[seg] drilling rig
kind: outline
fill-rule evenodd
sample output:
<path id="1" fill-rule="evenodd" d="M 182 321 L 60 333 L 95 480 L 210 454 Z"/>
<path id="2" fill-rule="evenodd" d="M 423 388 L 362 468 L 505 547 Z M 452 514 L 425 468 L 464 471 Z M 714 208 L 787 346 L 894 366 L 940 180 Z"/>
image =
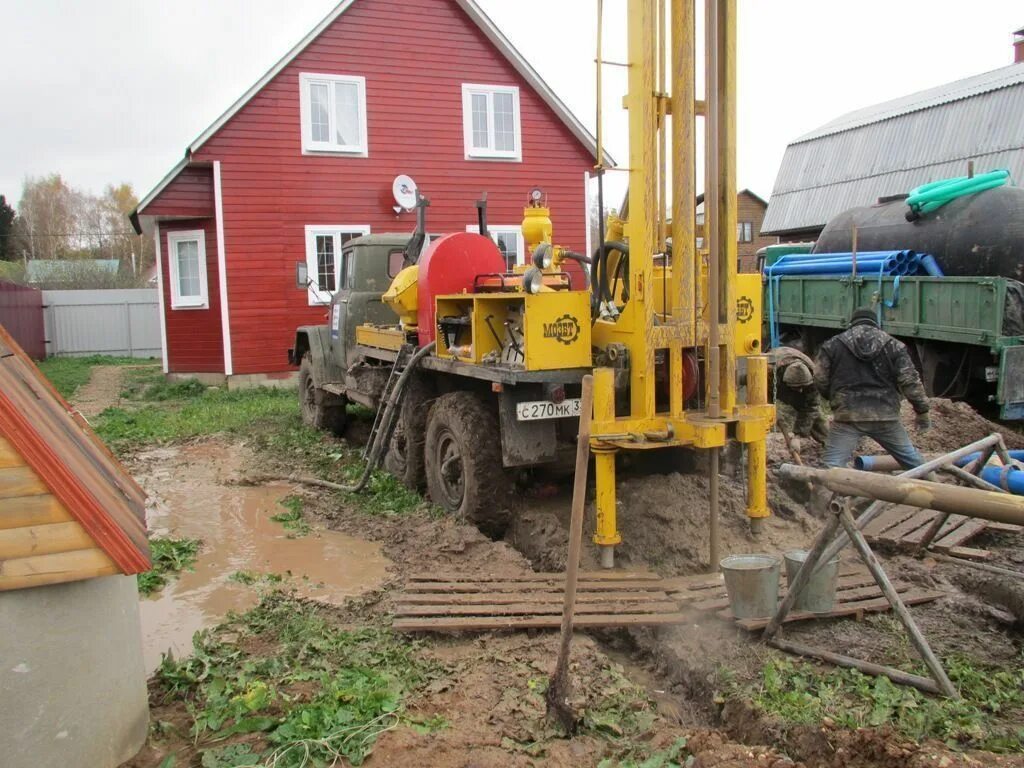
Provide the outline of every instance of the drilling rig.
<path id="1" fill-rule="evenodd" d="M 382 298 L 401 319 L 396 324 L 339 321 L 345 311 L 332 305 L 332 327 L 300 327 L 289 359 L 309 370 L 300 388 L 313 413 L 355 400 L 378 408 L 363 483 L 377 460 L 400 452 L 405 479 L 415 485 L 420 479 L 408 468 L 423 465 L 426 486 L 435 503 L 473 519 L 497 504 L 486 493 L 503 487 L 502 472 L 553 461 L 557 444 L 574 444 L 572 397 L 586 373 L 594 376 L 594 408 L 590 445 L 596 468 L 595 540 L 604 567 L 614 567 L 614 547 L 621 542 L 616 515 L 616 456 L 622 452 L 690 448 L 708 452 L 710 566 L 718 568 L 719 450 L 733 440 L 746 447 L 747 514 L 755 530 L 767 516 L 766 438 L 775 418 L 767 397 L 768 363 L 760 348 L 760 275 L 737 275 L 736 234 L 736 0 L 627 0 L 628 61 L 603 60 L 603 2 L 598 0 L 597 102 L 597 174 L 602 191 L 604 173 L 628 173 L 628 196 L 621 212 L 601 222 L 600 243 L 592 255 L 554 244 L 550 214 L 539 189 L 529 195 L 522 231 L 534 264 L 509 271 L 486 231 L 485 207 L 480 207 L 479 234 L 457 233 L 438 238 L 420 254 L 407 249 L 404 267 Z M 629 156 L 627 168 L 605 167 L 601 108 L 604 67 L 618 65 L 628 71 Z M 704 131 L 704 247 L 697 248 L 697 135 Z M 352 241 L 357 276 L 362 264 L 384 264 L 371 248 L 395 248 L 378 237 Z M 564 267 L 574 260 L 589 269 L 589 285 L 573 284 Z M 696 76 L 697 51 L 704 54 L 704 99 L 698 99 Z M 706 38 L 699 46 L 694 23 L 699 5 L 704 5 Z M 745 369 L 745 396 L 740 401 L 737 370 L 740 359 Z M 342 326 L 356 331 L 346 347 Z M 409 395 L 407 384 L 415 376 L 419 383 Z"/>

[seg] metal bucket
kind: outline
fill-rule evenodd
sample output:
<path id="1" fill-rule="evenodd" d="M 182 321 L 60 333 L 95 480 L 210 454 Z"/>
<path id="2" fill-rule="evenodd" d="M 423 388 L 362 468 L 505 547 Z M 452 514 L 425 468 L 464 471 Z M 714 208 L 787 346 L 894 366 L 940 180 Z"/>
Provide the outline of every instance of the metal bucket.
<path id="1" fill-rule="evenodd" d="M 765 618 L 774 615 L 778 606 L 781 560 L 776 556 L 765 554 L 748 554 L 727 556 L 719 563 L 724 576 L 732 613 L 737 619 L 752 618 Z"/>
<path id="2" fill-rule="evenodd" d="M 820 564 L 813 574 L 793 606 L 794 610 L 818 613 L 825 613 L 833 610 L 837 588 L 839 558 L 835 557 L 827 563 Z M 787 581 L 790 586 L 794 581 L 808 554 L 806 550 L 793 550 L 785 553 Z"/>

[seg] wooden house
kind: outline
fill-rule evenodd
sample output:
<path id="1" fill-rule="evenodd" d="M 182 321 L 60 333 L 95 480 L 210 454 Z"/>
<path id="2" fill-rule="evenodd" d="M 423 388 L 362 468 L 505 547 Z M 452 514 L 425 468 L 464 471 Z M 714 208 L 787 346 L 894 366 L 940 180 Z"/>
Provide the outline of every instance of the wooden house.
<path id="1" fill-rule="evenodd" d="M 345 0 L 186 148 L 184 159 L 141 201 L 131 218 L 137 230 L 156 237 L 164 372 L 219 383 L 256 383 L 292 377 L 296 369 L 287 362 L 297 326 L 325 322 L 325 305 L 344 282 L 344 243 L 363 234 L 412 233 L 417 215 L 396 207 L 391 187 L 398 174 L 410 174 L 429 201 L 428 230 L 436 234 L 473 230 L 477 222 L 475 202 L 487 192 L 489 231 L 510 264 L 527 260 L 520 228 L 531 188 L 542 187 L 553 210 L 556 241 L 581 252 L 587 250 L 587 178 L 595 163 L 595 139 L 473 0 Z M 295 286 L 296 263 L 305 261 L 314 284 L 308 289 Z"/>

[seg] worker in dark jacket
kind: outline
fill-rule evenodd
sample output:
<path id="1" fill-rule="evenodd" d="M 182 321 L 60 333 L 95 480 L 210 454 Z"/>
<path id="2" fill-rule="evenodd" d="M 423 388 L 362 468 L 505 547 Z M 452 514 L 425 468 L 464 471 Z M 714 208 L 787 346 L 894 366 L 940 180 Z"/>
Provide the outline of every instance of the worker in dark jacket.
<path id="1" fill-rule="evenodd" d="M 810 436 L 824 445 L 828 432 L 828 422 L 821 413 L 819 396 L 813 381 L 814 363 L 807 355 L 794 347 L 775 347 L 768 353 L 770 368 L 769 390 L 775 392 L 775 400 L 779 413 L 780 427 L 803 437 Z"/>
<path id="2" fill-rule="evenodd" d="M 822 459 L 828 467 L 847 467 L 861 437 L 871 437 L 906 469 L 923 463 L 923 458 L 912 442 L 900 420 L 901 396 L 909 401 L 917 414 L 916 425 L 921 432 L 930 428 L 929 404 L 919 375 L 904 344 L 880 329 L 873 309 L 859 309 L 853 313 L 850 329 L 826 342 L 819 351 L 814 378 L 818 391 L 831 402 L 833 420 Z"/>

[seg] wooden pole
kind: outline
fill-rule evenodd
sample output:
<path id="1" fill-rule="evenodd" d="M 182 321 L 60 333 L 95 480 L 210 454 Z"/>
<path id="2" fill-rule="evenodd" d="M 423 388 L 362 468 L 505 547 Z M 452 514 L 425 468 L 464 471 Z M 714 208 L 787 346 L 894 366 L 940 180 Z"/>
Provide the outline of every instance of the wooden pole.
<path id="1" fill-rule="evenodd" d="M 564 603 L 562 616 L 559 654 L 546 696 L 548 717 L 557 717 L 568 734 L 574 733 L 576 725 L 576 716 L 569 704 L 568 667 L 577 590 L 579 563 L 582 544 L 582 534 L 590 450 L 590 427 L 593 405 L 593 377 L 588 375 L 583 378 L 581 408 L 571 514 Z"/>
<path id="2" fill-rule="evenodd" d="M 935 655 L 903 602 L 858 528 L 848 508 L 844 507 L 839 513 L 839 519 L 865 564 L 908 633 L 913 644 L 928 668 L 943 694 L 951 698 L 958 698 L 959 694 L 948 677 L 941 663 Z"/>

